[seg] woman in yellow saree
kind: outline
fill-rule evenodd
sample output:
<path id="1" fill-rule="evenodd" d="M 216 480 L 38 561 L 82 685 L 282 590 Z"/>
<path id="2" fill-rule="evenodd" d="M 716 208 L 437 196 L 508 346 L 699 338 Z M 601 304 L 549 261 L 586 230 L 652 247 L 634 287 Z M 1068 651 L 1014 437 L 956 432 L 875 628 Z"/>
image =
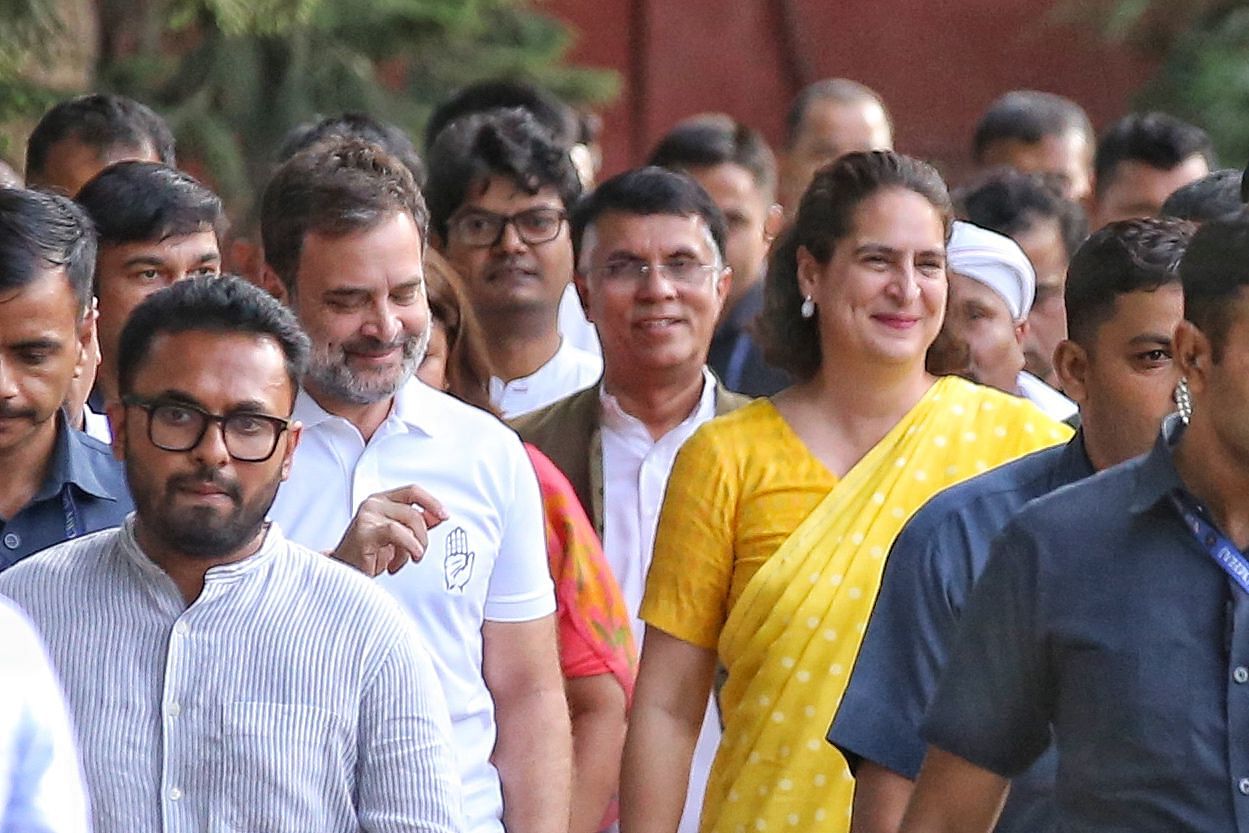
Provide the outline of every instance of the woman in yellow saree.
<path id="1" fill-rule="evenodd" d="M 794 226 L 778 245 L 769 269 L 760 331 L 768 358 L 798 380 L 789 390 L 706 424 L 683 446 L 669 481 L 641 615 L 649 623 L 625 754 L 622 794 L 622 833 L 674 833 L 681 813 L 691 752 L 717 662 L 729 672 L 720 694 L 725 733 L 712 771 L 701 822 L 702 833 L 848 830 L 853 783 L 843 759 L 823 738 L 851 671 L 880 580 L 885 554 L 907 518 L 937 490 L 1069 436 L 1070 431 L 1021 399 L 953 377 L 936 379 L 924 371 L 925 352 L 940 329 L 946 298 L 945 245 L 950 219 L 949 197 L 939 175 L 928 165 L 892 152 L 851 153 L 819 172 L 802 200 Z"/>

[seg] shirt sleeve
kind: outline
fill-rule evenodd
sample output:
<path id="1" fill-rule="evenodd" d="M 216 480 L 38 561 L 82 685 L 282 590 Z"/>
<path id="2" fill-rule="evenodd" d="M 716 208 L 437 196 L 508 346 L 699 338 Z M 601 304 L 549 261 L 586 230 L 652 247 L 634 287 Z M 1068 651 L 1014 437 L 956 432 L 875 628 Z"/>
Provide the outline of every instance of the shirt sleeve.
<path id="1" fill-rule="evenodd" d="M 922 511 L 901 531 L 890 552 L 877 599 L 851 679 L 828 734 L 828 741 L 841 750 L 853 770 L 863 758 L 913 781 L 917 777 L 926 747 L 920 732 L 924 714 L 932 697 L 958 621 L 953 599 L 971 585 L 970 576 L 960 582 L 956 573 L 968 559 L 959 557 L 960 544 L 968 541 L 968 532 L 956 516 L 938 524 L 927 523 Z"/>
<path id="2" fill-rule="evenodd" d="M 1039 546 L 1023 521 L 1016 520 L 994 541 L 988 565 L 973 589 L 948 663 L 922 729 L 926 742 L 1009 779 L 1018 775 L 1050 746 L 1051 680 L 1038 613 L 1038 584 Z"/>
<path id="3" fill-rule="evenodd" d="M 690 644 L 714 651 L 726 617 L 734 564 L 734 543 L 739 486 L 735 471 L 717 443 L 714 432 L 717 427 L 714 420 L 700 428 L 679 451 L 667 487 L 659 519 L 653 558 L 639 615 L 646 623 Z"/>
<path id="4" fill-rule="evenodd" d="M 0 738 L 0 778 L 9 773 L 8 804 L 0 804 L 0 829 L 48 831 L 52 833 L 85 833 L 89 830 L 88 807 L 74 737 L 61 689 L 39 640 L 30 624 L 8 604 L 0 601 L 0 633 L 4 634 L 4 645 L 0 647 L 0 679 L 5 680 L 0 703 L 12 703 L 0 717 L 0 732 L 10 736 Z"/>
<path id="5" fill-rule="evenodd" d="M 511 499 L 503 511 L 504 524 L 498 557 L 491 574 L 484 610 L 485 619 L 498 622 L 521 622 L 534 620 L 553 614 L 556 608 L 554 589 L 548 561 L 545 533 L 545 515 L 535 472 L 518 438 L 512 434 L 506 448 L 499 450 L 507 456 L 506 469 L 512 481 Z"/>
<path id="6" fill-rule="evenodd" d="M 424 643 L 412 627 L 404 620 L 395 626 L 399 634 L 365 687 L 360 709 L 356 782 L 359 793 L 357 811 L 360 830 L 370 833 L 457 833 L 464 830 L 461 781 L 452 745 L 451 719 L 445 698 Z"/>

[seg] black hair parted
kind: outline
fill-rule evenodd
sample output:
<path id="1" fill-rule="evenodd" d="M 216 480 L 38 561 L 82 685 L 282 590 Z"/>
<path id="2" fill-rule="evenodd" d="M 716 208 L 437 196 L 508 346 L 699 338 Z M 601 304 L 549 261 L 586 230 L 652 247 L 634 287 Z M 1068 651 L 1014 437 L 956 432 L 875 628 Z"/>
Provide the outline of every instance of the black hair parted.
<path id="1" fill-rule="evenodd" d="M 212 231 L 220 238 L 225 232 L 226 219 L 220 198 L 189 174 L 160 163 L 129 160 L 106 167 L 84 185 L 76 198 L 94 221 L 102 246 L 144 241 L 158 241 L 170 237 Z"/>
<path id="2" fill-rule="evenodd" d="M 433 147 L 439 134 L 450 124 L 467 116 L 492 110 L 520 108 L 530 113 L 552 136 L 561 146 L 569 147 L 582 139 L 583 125 L 573 108 L 552 93 L 535 84 L 520 79 L 492 79 L 471 84 L 457 91 L 449 98 L 434 109 L 426 124 L 424 145 L 427 152 Z"/>
<path id="3" fill-rule="evenodd" d="M 570 223 L 575 262 L 581 264 L 586 231 L 605 213 L 619 213 L 645 216 L 664 215 L 685 217 L 698 216 L 705 222 L 722 264 L 725 258 L 727 227 L 723 214 L 703 188 L 691 177 L 683 173 L 655 166 L 648 166 L 619 174 L 605 181 L 579 203 L 573 211 Z"/>
<path id="4" fill-rule="evenodd" d="M 582 193 L 582 186 L 567 146 L 556 140 L 529 111 L 520 107 L 472 114 L 453 122 L 440 132 L 428 154 L 430 174 L 426 189 L 432 229 L 441 239 L 446 240 L 449 221 L 468 198 L 473 188 L 485 190 L 491 177 L 503 177 L 528 193 L 535 194 L 546 186 L 557 192 L 566 210 L 571 210 Z"/>
<path id="5" fill-rule="evenodd" d="M 684 170 L 713 167 L 724 164 L 735 164 L 749 172 L 757 187 L 769 200 L 773 198 L 777 180 L 777 169 L 775 157 L 760 133 L 724 114 L 705 114 L 684 120 L 663 136 L 652 152 L 648 164 L 671 169 Z"/>
<path id="6" fill-rule="evenodd" d="M 287 133 L 277 153 L 277 163 L 283 163 L 299 152 L 330 139 L 356 138 L 378 145 L 397 158 L 407 166 L 417 184 L 422 185 L 426 178 L 425 166 L 411 139 L 405 131 L 396 125 L 384 122 L 366 113 L 348 111 L 338 115 L 325 117 L 318 121 L 299 125 Z"/>
<path id="7" fill-rule="evenodd" d="M 1239 169 L 1221 169 L 1176 190 L 1164 201 L 1160 211 L 1161 216 L 1178 218 L 1200 223 L 1215 219 L 1224 219 L 1234 217 L 1246 208 L 1241 195 L 1243 172 Z"/>
<path id="8" fill-rule="evenodd" d="M 91 305 L 93 276 L 97 251 L 97 238 L 91 220 L 79 206 L 66 197 L 48 192 L 13 188 L 0 188 L 0 293 L 8 293 L 25 287 L 39 278 L 45 269 L 64 269 L 81 312 L 85 314 Z"/>
<path id="9" fill-rule="evenodd" d="M 51 147 L 65 138 L 72 138 L 98 151 L 101 157 L 112 147 L 149 148 L 162 163 L 171 166 L 176 165 L 174 137 L 164 119 L 144 104 L 123 96 L 105 93 L 94 93 L 76 97 L 56 104 L 44 114 L 28 138 L 26 158 L 27 180 L 36 179 L 43 170 Z"/>
<path id="10" fill-rule="evenodd" d="M 148 296 L 131 313 L 121 333 L 118 352 L 118 378 L 120 394 L 132 393 L 134 380 L 149 352 L 153 341 L 160 335 L 193 332 L 252 335 L 272 338 L 282 349 L 293 395 L 306 368 L 310 349 L 308 339 L 292 312 L 269 294 L 244 279 L 231 275 L 194 277 L 179 281 Z"/>
<path id="11" fill-rule="evenodd" d="M 1199 127 L 1162 112 L 1130 113 L 1110 127 L 1098 142 L 1094 158 L 1094 190 L 1099 196 L 1112 181 L 1119 166 L 1128 161 L 1140 162 L 1159 170 L 1172 170 L 1193 156 L 1201 156 L 1211 169 L 1216 166 L 1213 144 L 1206 132 Z"/>
<path id="12" fill-rule="evenodd" d="M 1180 281 L 1179 265 L 1196 230 L 1196 226 L 1185 220 L 1174 218 L 1136 218 L 1111 223 L 1095 232 L 1075 253 L 1069 265 L 1064 293 L 1069 337 L 1087 350 L 1092 350 L 1098 327 L 1113 316 L 1117 298 L 1128 293 L 1154 290 Z"/>

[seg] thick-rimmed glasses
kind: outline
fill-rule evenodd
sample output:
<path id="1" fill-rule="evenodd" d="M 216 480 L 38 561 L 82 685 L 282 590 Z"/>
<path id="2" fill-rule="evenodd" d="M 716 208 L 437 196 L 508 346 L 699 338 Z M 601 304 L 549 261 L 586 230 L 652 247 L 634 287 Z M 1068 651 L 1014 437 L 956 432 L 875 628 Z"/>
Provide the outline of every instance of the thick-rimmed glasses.
<path id="1" fill-rule="evenodd" d="M 647 280 L 652 273 L 656 273 L 673 283 L 684 286 L 696 286 L 704 282 L 709 275 L 719 274 L 724 271 L 723 267 L 712 264 L 704 264 L 691 258 L 678 258 L 660 263 L 652 264 L 640 259 L 631 258 L 611 261 L 602 266 L 590 268 L 589 272 L 613 284 L 640 284 Z"/>
<path id="2" fill-rule="evenodd" d="M 269 415 L 243 411 L 222 415 L 213 414 L 197 406 L 182 402 L 162 399 L 150 400 L 135 396 L 127 396 L 122 399 L 123 404 L 140 408 L 147 412 L 148 439 L 159 449 L 174 452 L 185 452 L 197 447 L 202 440 L 211 423 L 220 426 L 226 450 L 230 457 L 241 462 L 263 462 L 273 455 L 279 438 L 289 425 L 289 420 Z"/>
<path id="3" fill-rule="evenodd" d="M 463 213 L 453 218 L 449 224 L 450 231 L 460 242 L 473 247 L 493 247 L 499 243 L 507 225 L 512 225 L 521 241 L 531 246 L 549 242 L 557 237 L 567 216 L 563 210 L 546 207 L 538 207 L 507 215 L 475 209 Z"/>

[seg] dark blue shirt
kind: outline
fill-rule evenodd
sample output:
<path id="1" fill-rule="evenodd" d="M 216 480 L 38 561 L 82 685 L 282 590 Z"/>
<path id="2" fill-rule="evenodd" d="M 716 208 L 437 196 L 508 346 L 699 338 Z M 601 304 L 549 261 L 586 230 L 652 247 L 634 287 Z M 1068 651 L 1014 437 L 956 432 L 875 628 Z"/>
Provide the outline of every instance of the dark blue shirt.
<path id="1" fill-rule="evenodd" d="M 74 537 L 117 526 L 133 508 L 121 463 L 114 459 L 109 447 L 84 433 L 67 427 L 63 416 L 58 416 L 57 435 L 51 460 L 43 484 L 29 503 L 11 519 L 0 519 L 0 570 L 6 569 L 29 555 Z"/>
<path id="2" fill-rule="evenodd" d="M 1075 833 L 1249 833 L 1249 595 L 1237 588 L 1184 525 L 1169 496 L 1183 486 L 1172 462 L 1172 448 L 1181 430 L 1170 420 L 1152 453 L 1059 490 L 1026 506 L 994 542 L 990 561 L 969 600 L 955 645 L 924 725 L 924 737 L 932 744 L 1006 778 L 1018 775 L 1048 747 L 1053 736 L 1059 760 L 1054 802 L 1059 830 Z"/>
<path id="3" fill-rule="evenodd" d="M 1067 444 L 1032 454 L 938 493 L 907 522 L 890 551 L 877 600 L 846 692 L 828 734 L 828 740 L 842 751 L 853 769 L 863 758 L 914 781 L 926 750 L 920 727 L 950 649 L 964 604 L 987 561 L 992 540 L 1026 502 L 1094 473 L 1079 434 Z M 1030 833 L 1053 829 L 1052 798 L 1055 757 L 1046 755 L 1015 781 L 996 830 Z"/>
<path id="4" fill-rule="evenodd" d="M 725 314 L 724 319 L 714 333 L 708 356 L 708 364 L 727 389 L 754 397 L 774 395 L 792 382 L 785 372 L 766 363 L 761 350 L 753 338 L 750 328 L 763 306 L 763 281 L 758 281 Z"/>

